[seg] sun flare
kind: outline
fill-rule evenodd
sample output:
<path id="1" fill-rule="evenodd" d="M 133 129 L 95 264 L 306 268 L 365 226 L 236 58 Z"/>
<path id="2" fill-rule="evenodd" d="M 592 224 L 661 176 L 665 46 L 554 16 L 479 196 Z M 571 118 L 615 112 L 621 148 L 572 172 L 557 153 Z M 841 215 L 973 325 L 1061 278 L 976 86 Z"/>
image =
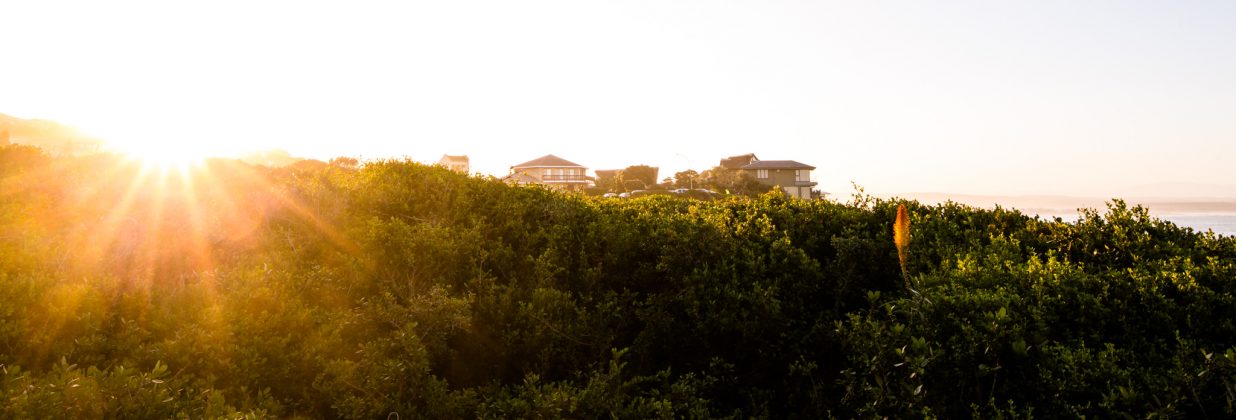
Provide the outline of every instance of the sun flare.
<path id="1" fill-rule="evenodd" d="M 170 144 L 165 141 L 143 141 L 139 139 L 127 141 L 107 141 L 105 148 L 140 162 L 144 166 L 152 169 L 185 171 L 211 156 L 210 151 L 191 143 Z"/>
<path id="2" fill-rule="evenodd" d="M 174 113 L 152 115 L 151 120 L 138 124 L 119 117 L 100 117 L 82 124 L 82 131 L 90 136 L 101 139 L 105 150 L 123 155 L 149 168 L 186 170 L 210 158 L 240 156 L 242 151 L 258 147 L 254 142 L 234 136 L 227 136 L 200 130 L 187 130 L 183 127 L 191 124 L 181 124 Z"/>
<path id="3" fill-rule="evenodd" d="M 122 150 L 121 153 L 132 158 L 140 161 L 144 166 L 168 170 L 174 169 L 183 171 L 205 160 L 205 155 L 188 150 L 164 149 L 165 150 L 153 149 L 141 149 L 139 150 Z"/>

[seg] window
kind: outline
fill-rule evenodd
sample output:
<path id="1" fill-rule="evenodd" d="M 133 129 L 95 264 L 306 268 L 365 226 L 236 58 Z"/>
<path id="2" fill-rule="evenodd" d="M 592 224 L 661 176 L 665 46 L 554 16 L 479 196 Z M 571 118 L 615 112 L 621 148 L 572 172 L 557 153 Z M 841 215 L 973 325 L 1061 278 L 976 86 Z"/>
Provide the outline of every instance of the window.
<path id="1" fill-rule="evenodd" d="M 756 177 L 760 179 L 767 179 L 768 177 L 768 171 L 765 169 L 758 169 L 757 172 Z"/>
<path id="2" fill-rule="evenodd" d="M 796 170 L 796 181 L 803 182 L 810 182 L 810 170 Z"/>

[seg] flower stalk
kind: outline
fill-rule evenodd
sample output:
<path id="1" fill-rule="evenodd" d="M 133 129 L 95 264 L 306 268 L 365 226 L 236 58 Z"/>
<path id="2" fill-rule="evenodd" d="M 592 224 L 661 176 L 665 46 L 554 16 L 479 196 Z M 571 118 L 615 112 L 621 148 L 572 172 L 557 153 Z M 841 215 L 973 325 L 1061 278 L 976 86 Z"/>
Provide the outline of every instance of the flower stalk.
<path id="1" fill-rule="evenodd" d="M 910 287 L 910 283 L 907 266 L 908 254 L 908 249 L 911 238 L 910 233 L 910 223 L 907 211 L 904 204 L 900 204 L 897 210 L 897 216 L 893 227 L 894 235 L 894 242 L 896 246 L 903 278 L 906 283 L 907 287 Z"/>

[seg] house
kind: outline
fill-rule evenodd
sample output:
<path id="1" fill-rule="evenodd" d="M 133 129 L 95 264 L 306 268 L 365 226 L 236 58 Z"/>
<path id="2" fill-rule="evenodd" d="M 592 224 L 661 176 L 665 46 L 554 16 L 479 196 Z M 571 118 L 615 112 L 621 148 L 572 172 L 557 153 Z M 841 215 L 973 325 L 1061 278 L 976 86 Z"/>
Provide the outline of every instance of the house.
<path id="1" fill-rule="evenodd" d="M 464 155 L 457 156 L 445 155 L 437 162 L 437 166 L 441 166 L 456 172 L 464 173 L 466 174 L 470 172 L 470 165 L 468 156 Z"/>
<path id="2" fill-rule="evenodd" d="M 755 160 L 738 169 L 749 174 L 757 181 L 766 185 L 779 187 L 788 195 L 795 198 L 808 199 L 814 198 L 812 192 L 817 183 L 811 181 L 811 172 L 815 167 L 791 160 Z"/>
<path id="3" fill-rule="evenodd" d="M 592 185 L 594 181 L 586 175 L 587 168 L 583 166 L 550 154 L 527 162 L 512 166 L 509 173 L 503 180 L 520 184 L 540 184 L 559 189 L 574 191 L 580 191 Z"/>

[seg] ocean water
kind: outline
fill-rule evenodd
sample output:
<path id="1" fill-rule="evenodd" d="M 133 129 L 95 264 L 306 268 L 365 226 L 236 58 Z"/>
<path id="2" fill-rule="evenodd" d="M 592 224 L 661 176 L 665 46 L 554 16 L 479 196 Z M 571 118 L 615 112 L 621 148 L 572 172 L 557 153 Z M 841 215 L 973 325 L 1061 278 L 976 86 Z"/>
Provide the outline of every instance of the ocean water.
<path id="1" fill-rule="evenodd" d="M 1236 214 L 1157 214 L 1150 212 L 1153 217 L 1172 222 L 1181 227 L 1188 227 L 1200 232 L 1211 230 L 1220 235 L 1236 236 Z M 1078 219 L 1078 214 L 1040 214 L 1041 217 L 1048 218 L 1059 217 L 1065 221 L 1071 222 Z"/>
<path id="2" fill-rule="evenodd" d="M 1183 227 L 1190 227 L 1197 231 L 1213 230 L 1216 234 L 1236 236 L 1236 215 L 1188 214 L 1190 215 L 1167 215 L 1155 216 L 1174 223 Z"/>

